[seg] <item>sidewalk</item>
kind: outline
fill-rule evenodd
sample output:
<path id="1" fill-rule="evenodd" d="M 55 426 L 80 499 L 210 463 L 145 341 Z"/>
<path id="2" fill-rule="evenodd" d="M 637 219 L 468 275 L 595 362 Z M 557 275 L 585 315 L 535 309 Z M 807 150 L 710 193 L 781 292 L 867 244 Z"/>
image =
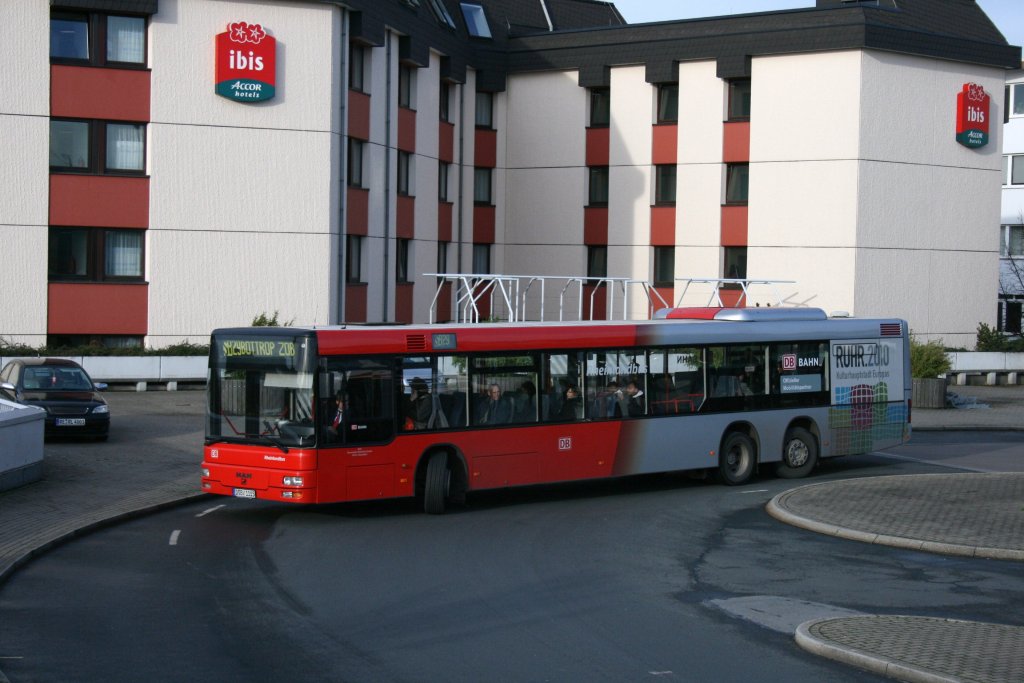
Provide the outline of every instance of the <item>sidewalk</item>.
<path id="1" fill-rule="evenodd" d="M 204 393 L 188 392 L 109 392 L 114 424 L 108 444 L 83 444 L 80 453 L 70 448 L 47 446 L 45 480 L 0 494 L 0 586 L 22 564 L 60 543 L 103 526 L 202 496 L 198 489 Z M 784 492 L 769 504 L 770 512 L 788 523 L 857 540 L 927 550 L 1024 561 L 1024 475 L 943 474 L 868 478 L 806 485 Z M 871 615 L 809 622 L 798 631 L 798 643 L 814 652 L 904 680 L 923 681 L 983 680 L 1024 681 L 1024 628 L 895 615 Z M 953 387 L 954 392 L 988 406 L 969 409 L 912 410 L 913 430 L 1024 430 L 1024 386 L 1010 387 Z M 935 493 L 935 477 L 943 477 L 941 495 Z M 897 502 L 905 506 L 896 516 L 883 514 L 897 509 Z M 969 652 L 990 652 L 988 657 L 969 656 Z M 956 652 L 956 657 L 939 657 L 935 653 Z"/>

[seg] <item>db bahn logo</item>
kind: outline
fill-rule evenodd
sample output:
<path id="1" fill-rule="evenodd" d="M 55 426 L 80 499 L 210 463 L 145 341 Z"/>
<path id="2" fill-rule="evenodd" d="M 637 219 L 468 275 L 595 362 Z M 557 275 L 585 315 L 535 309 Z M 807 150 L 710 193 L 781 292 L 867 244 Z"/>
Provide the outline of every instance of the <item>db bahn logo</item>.
<path id="1" fill-rule="evenodd" d="M 782 369 L 786 371 L 793 370 L 797 370 L 797 356 L 794 354 L 784 354 L 782 357 Z"/>
<path id="2" fill-rule="evenodd" d="M 991 97 L 985 92 L 984 87 L 973 83 L 963 84 L 963 90 L 957 95 L 957 116 L 956 139 L 960 144 L 970 148 L 978 148 L 988 144 L 989 130 Z"/>
<path id="3" fill-rule="evenodd" d="M 276 86 L 276 40 L 260 25 L 240 21 L 229 24 L 227 31 L 216 36 L 215 75 L 215 94 L 229 99 L 245 103 L 251 103 L 268 100 L 274 97 Z"/>

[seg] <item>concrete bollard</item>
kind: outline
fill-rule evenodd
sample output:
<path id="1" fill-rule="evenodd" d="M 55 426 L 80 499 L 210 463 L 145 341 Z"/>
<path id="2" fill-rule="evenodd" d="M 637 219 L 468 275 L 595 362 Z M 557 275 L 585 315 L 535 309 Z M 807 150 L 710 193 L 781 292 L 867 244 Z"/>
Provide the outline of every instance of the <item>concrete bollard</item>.
<path id="1" fill-rule="evenodd" d="M 177 391 L 178 389 L 177 382 L 175 381 L 168 381 L 167 383 L 166 390 L 169 391 Z"/>
<path id="2" fill-rule="evenodd" d="M 143 381 L 141 381 L 136 383 L 136 391 L 139 392 L 146 392 L 147 390 L 147 382 Z"/>
<path id="3" fill-rule="evenodd" d="M 998 386 L 998 372 L 990 372 L 986 374 L 986 386 Z"/>
<path id="4" fill-rule="evenodd" d="M 1007 384 L 1012 386 L 1018 384 L 1018 372 L 1012 371 L 1007 374 Z"/>

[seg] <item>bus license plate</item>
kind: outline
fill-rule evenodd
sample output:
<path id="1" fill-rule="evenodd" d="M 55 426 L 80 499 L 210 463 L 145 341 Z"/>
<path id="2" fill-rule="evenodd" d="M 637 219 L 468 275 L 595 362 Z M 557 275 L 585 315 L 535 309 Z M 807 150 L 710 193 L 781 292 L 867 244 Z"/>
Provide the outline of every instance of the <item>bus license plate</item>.
<path id="1" fill-rule="evenodd" d="M 234 497 L 254 499 L 256 498 L 256 491 L 251 489 L 235 488 L 233 492 Z"/>
<path id="2" fill-rule="evenodd" d="M 56 426 L 83 426 L 86 424 L 86 420 L 83 418 L 56 418 Z"/>

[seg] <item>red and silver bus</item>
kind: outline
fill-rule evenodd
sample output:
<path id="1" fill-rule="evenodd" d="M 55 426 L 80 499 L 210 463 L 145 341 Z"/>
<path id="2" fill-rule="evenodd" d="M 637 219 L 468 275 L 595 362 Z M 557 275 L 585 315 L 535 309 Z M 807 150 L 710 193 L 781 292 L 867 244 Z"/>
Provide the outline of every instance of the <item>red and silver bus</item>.
<path id="1" fill-rule="evenodd" d="M 867 452 L 904 443 L 910 438 L 911 392 L 908 325 L 900 319 L 831 318 L 819 309 L 785 308 L 666 309 L 649 321 L 610 322 L 220 329 L 212 332 L 202 489 L 221 495 L 302 503 L 322 503 L 416 496 L 428 513 L 439 513 L 470 491 L 681 470 L 713 470 L 729 485 L 745 484 L 761 467 L 791 478 L 807 476 L 821 458 Z"/>

